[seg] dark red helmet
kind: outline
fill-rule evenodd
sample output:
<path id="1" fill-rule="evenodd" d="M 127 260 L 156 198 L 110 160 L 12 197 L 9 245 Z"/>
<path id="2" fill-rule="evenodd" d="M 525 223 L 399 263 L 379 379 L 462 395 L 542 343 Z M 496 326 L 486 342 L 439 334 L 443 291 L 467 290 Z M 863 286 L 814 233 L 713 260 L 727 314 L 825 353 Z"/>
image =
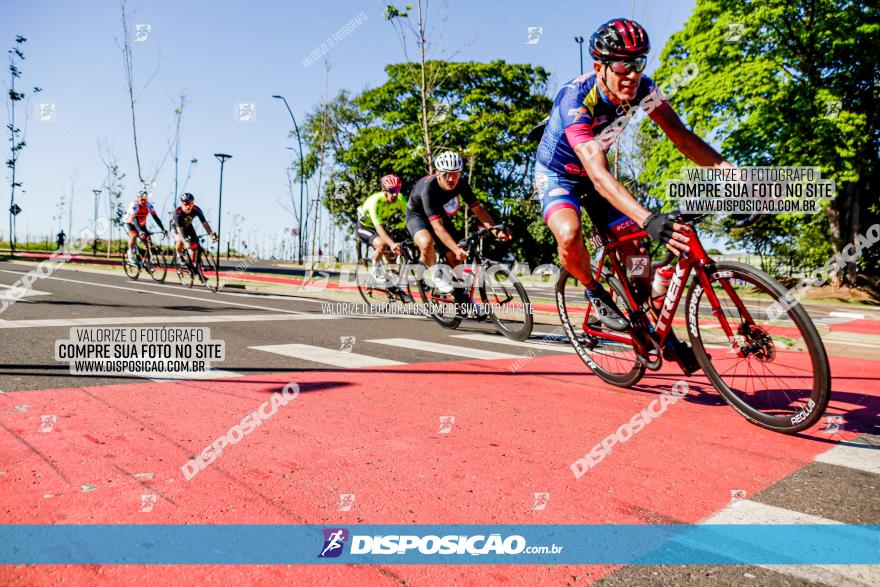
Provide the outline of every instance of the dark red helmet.
<path id="1" fill-rule="evenodd" d="M 381 181 L 383 188 L 389 191 L 398 192 L 402 189 L 402 183 L 401 179 L 397 176 L 392 174 L 382 176 Z"/>
<path id="2" fill-rule="evenodd" d="M 622 60 L 630 60 L 647 55 L 650 49 L 650 42 L 647 33 L 643 27 L 635 21 L 623 18 L 617 18 L 608 21 L 600 26 L 592 35 L 590 39 L 590 52 L 595 61 L 604 62 Z"/>

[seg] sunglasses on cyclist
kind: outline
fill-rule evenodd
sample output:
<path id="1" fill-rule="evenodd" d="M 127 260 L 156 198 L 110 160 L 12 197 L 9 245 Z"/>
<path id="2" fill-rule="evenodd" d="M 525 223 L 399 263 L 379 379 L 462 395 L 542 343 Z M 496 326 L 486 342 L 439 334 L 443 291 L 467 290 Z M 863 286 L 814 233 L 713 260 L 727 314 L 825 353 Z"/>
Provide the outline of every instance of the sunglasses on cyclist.
<path id="1" fill-rule="evenodd" d="M 645 69 L 647 62 L 647 57 L 639 57 L 634 60 L 628 61 L 613 61 L 606 63 L 614 73 L 621 74 L 626 74 L 632 71 L 640 73 Z"/>
<path id="2" fill-rule="evenodd" d="M 461 174 L 460 170 L 459 172 L 438 172 L 438 175 L 447 181 L 451 181 L 453 179 L 457 179 Z"/>

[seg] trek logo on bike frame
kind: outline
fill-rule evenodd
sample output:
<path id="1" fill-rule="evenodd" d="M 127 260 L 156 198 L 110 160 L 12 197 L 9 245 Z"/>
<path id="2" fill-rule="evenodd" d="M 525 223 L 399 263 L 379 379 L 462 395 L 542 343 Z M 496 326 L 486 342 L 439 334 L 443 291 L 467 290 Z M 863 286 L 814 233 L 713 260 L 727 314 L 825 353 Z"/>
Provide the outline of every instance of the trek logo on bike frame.
<path id="1" fill-rule="evenodd" d="M 665 336 L 672 324 L 672 316 L 676 309 L 681 288 L 683 287 L 683 277 L 688 269 L 683 262 L 676 265 L 676 269 L 668 289 L 661 314 L 657 325 L 656 332 L 661 338 Z"/>

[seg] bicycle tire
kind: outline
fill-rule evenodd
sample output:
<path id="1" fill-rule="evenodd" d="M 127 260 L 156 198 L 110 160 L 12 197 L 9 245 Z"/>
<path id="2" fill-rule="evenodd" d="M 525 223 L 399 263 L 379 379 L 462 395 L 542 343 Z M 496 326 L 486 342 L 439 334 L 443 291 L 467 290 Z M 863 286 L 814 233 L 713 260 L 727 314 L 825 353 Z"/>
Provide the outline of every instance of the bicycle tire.
<path id="1" fill-rule="evenodd" d="M 486 264 L 481 272 L 479 290 L 481 300 L 488 309 L 488 315 L 499 333 L 512 340 L 519 341 L 527 340 L 531 335 L 533 327 L 533 316 L 528 295 L 524 287 L 508 269 L 500 264 Z M 522 301 L 522 306 L 524 310 L 523 322 L 502 320 L 493 309 L 493 301 L 489 299 L 486 286 L 487 276 L 490 272 L 489 278 L 493 278 L 500 273 L 505 275 Z M 513 323 L 520 324 L 516 329 L 512 327 Z"/>
<path id="2" fill-rule="evenodd" d="M 194 276 L 189 265 L 185 262 L 182 264 L 177 254 L 175 254 L 174 259 L 175 270 L 181 285 L 192 288 L 194 283 Z M 188 254 L 187 252 L 182 254 Z"/>
<path id="3" fill-rule="evenodd" d="M 389 296 L 386 289 L 378 286 L 374 281 L 371 274 L 371 265 L 368 259 L 361 259 L 355 269 L 355 278 L 359 294 L 367 305 L 374 304 L 383 304 L 388 302 Z"/>
<path id="4" fill-rule="evenodd" d="M 199 257 L 198 271 L 200 278 L 207 289 L 215 293 L 222 289 L 222 285 L 217 285 L 218 278 L 217 271 L 211 258 L 206 252 L 202 251 Z"/>
<path id="5" fill-rule="evenodd" d="M 636 358 L 628 370 L 616 373 L 607 370 L 599 366 L 592 356 L 598 343 L 591 347 L 587 338 L 577 333 L 570 321 L 565 299 L 565 288 L 569 279 L 574 279 L 565 268 L 562 268 L 556 285 L 556 300 L 558 313 L 564 330 L 578 356 L 590 370 L 605 382 L 619 387 L 628 388 L 638 383 L 645 374 L 646 364 Z M 603 273 L 603 278 L 617 295 L 617 301 L 623 301 L 629 311 L 633 310 L 626 297 L 623 293 L 622 287 L 616 277 L 609 277 Z"/>
<path id="6" fill-rule="evenodd" d="M 136 280 L 138 279 L 141 267 L 140 266 L 140 262 L 139 251 L 135 251 L 136 264 L 132 264 L 128 261 L 127 253 L 123 253 L 122 265 L 125 273 L 129 279 Z"/>
<path id="7" fill-rule="evenodd" d="M 444 328 L 453 329 L 458 328 L 463 318 L 455 311 L 457 300 L 454 292 L 447 294 L 441 294 L 433 287 L 428 285 L 423 273 L 422 278 L 417 282 L 425 313 Z M 452 304 L 452 314 L 442 309 L 449 304 Z"/>
<path id="8" fill-rule="evenodd" d="M 722 377 L 729 369 L 720 374 L 706 349 L 703 331 L 700 327 L 700 301 L 703 297 L 703 289 L 698 280 L 694 280 L 689 289 L 685 304 L 690 341 L 699 364 L 710 381 L 730 406 L 749 421 L 765 429 L 791 434 L 799 432 L 811 427 L 822 417 L 830 399 L 830 370 L 826 352 L 815 326 L 803 306 L 796 304 L 784 313 L 795 323 L 813 367 L 813 382 L 805 408 L 801 408 L 792 415 L 776 415 L 768 414 L 752 404 L 761 402 L 757 396 L 748 401 L 748 384 L 744 393 L 737 393 Z M 713 283 L 723 279 L 746 278 L 742 281 L 759 285 L 774 302 L 785 296 L 786 290 L 769 275 L 749 265 L 735 262 L 720 262 L 715 265 L 715 270 L 708 276 Z M 765 365 L 775 362 L 779 352 L 777 342 L 771 333 L 774 325 L 766 324 L 740 325 L 749 338 L 761 336 L 760 340 L 768 350 L 752 354 L 761 364 L 763 371 L 763 387 L 769 387 Z M 795 390 L 783 379 L 788 391 L 780 390 L 790 402 L 789 392 Z M 788 374 L 784 377 L 797 386 L 795 377 Z M 775 336 L 796 340 L 790 333 Z M 746 308 L 751 315 L 757 313 Z M 752 395 L 757 394 L 757 389 L 753 389 Z M 768 396 L 771 389 L 764 389 Z M 792 373 L 792 368 L 785 367 Z"/>
<path id="9" fill-rule="evenodd" d="M 164 283 L 167 275 L 167 260 L 163 252 L 157 247 L 153 246 L 151 251 L 153 261 L 148 264 L 148 272 L 153 280 L 160 283 Z"/>

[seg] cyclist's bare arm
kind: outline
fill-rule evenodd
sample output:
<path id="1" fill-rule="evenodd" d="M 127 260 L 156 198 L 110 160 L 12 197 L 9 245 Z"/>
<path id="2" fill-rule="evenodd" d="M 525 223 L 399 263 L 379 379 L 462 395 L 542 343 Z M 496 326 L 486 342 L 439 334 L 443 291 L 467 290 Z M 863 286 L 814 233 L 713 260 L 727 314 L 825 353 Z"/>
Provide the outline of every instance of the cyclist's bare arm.
<path id="1" fill-rule="evenodd" d="M 446 229 L 442 221 L 443 220 L 436 219 L 431 221 L 431 225 L 436 235 L 449 251 L 453 252 L 458 258 L 461 258 L 467 254 L 460 248 L 458 244 L 452 236 Z"/>
<path id="2" fill-rule="evenodd" d="M 611 205 L 643 227 L 651 212 L 644 208 L 612 174 L 605 154 L 594 141 L 588 141 L 577 145 L 574 149 L 594 186 L 601 196 L 608 200 Z M 687 244 L 688 238 L 681 231 L 685 228 L 682 224 L 675 223 L 673 238 L 666 247 L 675 254 L 689 251 Z"/>
<path id="3" fill-rule="evenodd" d="M 652 120 L 659 125 L 666 135 L 682 154 L 698 165 L 705 166 L 731 166 L 726 160 L 700 137 L 684 126 L 682 122 L 675 112 L 667 103 L 653 110 L 651 116 Z"/>

